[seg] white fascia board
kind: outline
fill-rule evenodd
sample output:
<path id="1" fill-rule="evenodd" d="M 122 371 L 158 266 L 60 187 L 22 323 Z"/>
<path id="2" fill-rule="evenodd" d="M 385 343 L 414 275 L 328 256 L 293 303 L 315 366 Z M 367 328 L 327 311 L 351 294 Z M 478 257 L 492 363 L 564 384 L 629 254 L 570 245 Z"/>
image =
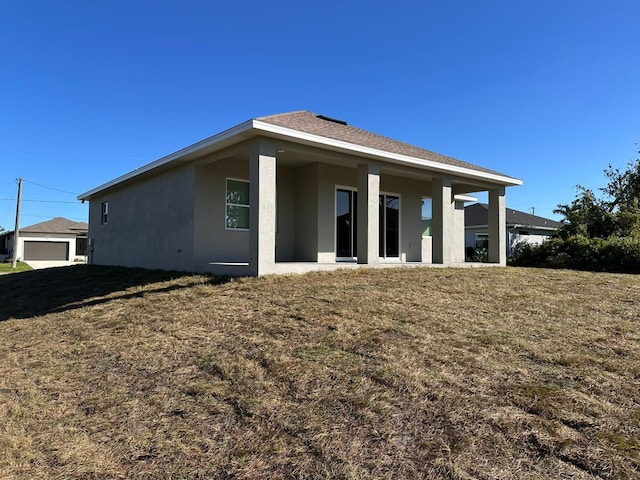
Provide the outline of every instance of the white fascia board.
<path id="1" fill-rule="evenodd" d="M 524 181 L 514 178 L 470 169 L 463 167 L 450 165 L 409 156 L 384 151 L 322 136 L 303 132 L 255 120 L 252 125 L 255 129 L 285 137 L 293 138 L 315 144 L 323 145 L 360 154 L 379 158 L 384 161 L 393 161 L 401 164 L 421 167 L 440 172 L 454 174 L 466 177 L 491 181 L 508 186 L 522 185 Z"/>
<path id="2" fill-rule="evenodd" d="M 456 194 L 458 195 L 454 195 L 454 201 L 471 202 L 478 202 L 478 198 L 473 196 L 461 194 Z"/>
<path id="3" fill-rule="evenodd" d="M 553 231 L 557 231 L 559 227 L 547 226 L 528 225 L 524 224 L 512 224 L 507 226 L 509 227 L 507 228 L 513 229 L 517 229 L 522 228 L 538 230 Z"/>
<path id="4" fill-rule="evenodd" d="M 188 155 L 238 135 L 246 132 L 252 129 L 252 121 L 250 120 L 203 140 L 134 170 L 84 193 L 78 196 L 78 200 L 88 200 L 92 195 L 135 177 L 177 160 Z"/>
<path id="5" fill-rule="evenodd" d="M 553 227 L 549 227 L 547 226 L 543 227 L 530 225 L 518 224 L 507 224 L 506 226 L 508 230 L 512 230 L 522 228 L 541 230 L 546 230 L 554 232 L 559 228 Z M 484 229 L 488 228 L 488 225 L 465 225 L 465 229 Z"/>

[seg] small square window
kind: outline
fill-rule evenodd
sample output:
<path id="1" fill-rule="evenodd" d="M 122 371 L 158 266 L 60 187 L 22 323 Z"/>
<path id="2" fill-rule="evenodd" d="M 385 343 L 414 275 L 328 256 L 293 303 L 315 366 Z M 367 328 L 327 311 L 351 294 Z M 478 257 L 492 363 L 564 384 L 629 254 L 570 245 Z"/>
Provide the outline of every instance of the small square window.
<path id="1" fill-rule="evenodd" d="M 475 238 L 475 245 L 476 249 L 484 249 L 488 248 L 488 243 L 489 237 L 488 233 L 476 233 Z"/>
<path id="2" fill-rule="evenodd" d="M 108 202 L 106 201 L 101 203 L 101 224 L 107 224 L 108 218 Z"/>
<path id="3" fill-rule="evenodd" d="M 249 182 L 243 180 L 227 179 L 226 190 L 226 229 L 231 230 L 249 230 Z"/>

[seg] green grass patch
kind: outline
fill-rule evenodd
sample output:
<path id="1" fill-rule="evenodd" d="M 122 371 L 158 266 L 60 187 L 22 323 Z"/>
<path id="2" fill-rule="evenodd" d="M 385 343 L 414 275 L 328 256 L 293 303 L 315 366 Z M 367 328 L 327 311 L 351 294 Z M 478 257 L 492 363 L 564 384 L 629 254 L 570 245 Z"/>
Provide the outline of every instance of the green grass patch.
<path id="1" fill-rule="evenodd" d="M 23 262 L 17 262 L 15 268 L 12 268 L 11 262 L 0 262 L 0 274 L 5 273 L 15 273 L 32 270 L 32 268 L 27 264 Z"/>

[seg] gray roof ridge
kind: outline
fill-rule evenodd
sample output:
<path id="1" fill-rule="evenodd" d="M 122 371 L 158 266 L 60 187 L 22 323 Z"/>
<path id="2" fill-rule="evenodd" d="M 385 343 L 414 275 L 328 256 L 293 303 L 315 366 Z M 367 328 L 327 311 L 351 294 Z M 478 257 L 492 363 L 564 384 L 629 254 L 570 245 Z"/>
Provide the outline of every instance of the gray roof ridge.
<path id="1" fill-rule="evenodd" d="M 301 109 L 303 110 L 298 110 L 287 112 L 282 112 L 280 113 L 263 116 L 253 118 L 252 120 L 259 120 L 257 121 L 264 120 L 270 118 L 275 118 L 289 115 L 299 113 L 310 113 L 314 115 L 318 115 L 305 109 Z"/>

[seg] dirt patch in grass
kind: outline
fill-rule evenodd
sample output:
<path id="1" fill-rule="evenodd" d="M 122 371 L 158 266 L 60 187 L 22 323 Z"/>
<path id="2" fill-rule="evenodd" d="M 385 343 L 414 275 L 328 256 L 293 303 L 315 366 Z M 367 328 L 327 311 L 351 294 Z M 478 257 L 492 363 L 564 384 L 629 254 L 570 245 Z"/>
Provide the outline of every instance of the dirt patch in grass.
<path id="1" fill-rule="evenodd" d="M 272 478 L 635 478 L 640 470 L 640 327 L 640 279 L 634 276 L 528 269 L 401 269 L 365 270 L 235 280 L 134 270 L 76 266 L 56 270 L 55 282 L 46 271 L 7 276 L 21 283 L 18 304 L 12 305 L 11 281 L 0 280 L 0 426 L 0 478 Z"/>

